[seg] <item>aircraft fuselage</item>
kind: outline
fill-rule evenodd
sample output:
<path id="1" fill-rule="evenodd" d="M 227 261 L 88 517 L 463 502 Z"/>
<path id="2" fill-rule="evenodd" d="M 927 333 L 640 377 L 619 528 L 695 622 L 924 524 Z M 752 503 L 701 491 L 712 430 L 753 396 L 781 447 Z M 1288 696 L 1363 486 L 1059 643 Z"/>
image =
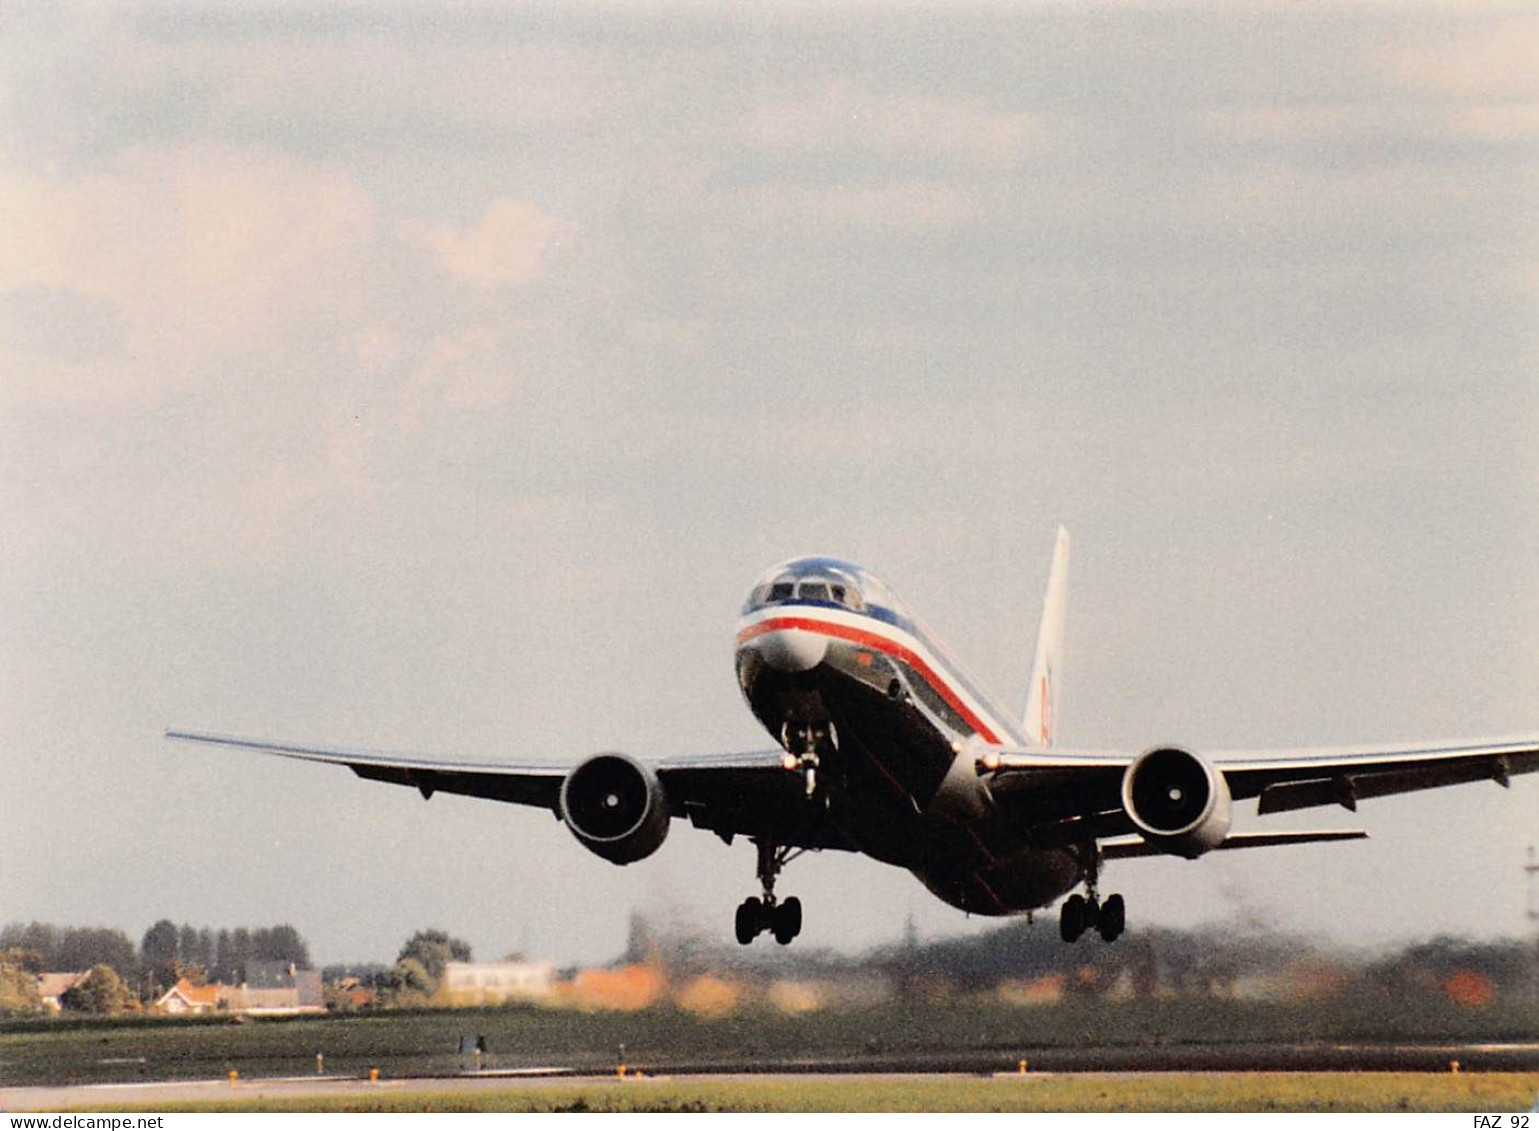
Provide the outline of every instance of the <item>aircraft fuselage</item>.
<path id="1" fill-rule="evenodd" d="M 736 664 L 739 684 L 752 712 L 790 756 L 816 754 L 816 794 L 808 803 L 826 806 L 827 819 L 857 850 L 913 872 L 936 896 L 969 913 L 1003 915 L 1048 905 L 1080 882 L 1085 870 L 1072 849 L 1034 847 L 981 807 L 973 811 L 953 803 L 955 772 L 961 785 L 977 790 L 969 741 L 1028 745 L 1018 725 L 992 705 L 974 683 L 879 581 L 853 565 L 826 558 L 803 558 L 778 566 L 751 593 L 738 626 Z"/>

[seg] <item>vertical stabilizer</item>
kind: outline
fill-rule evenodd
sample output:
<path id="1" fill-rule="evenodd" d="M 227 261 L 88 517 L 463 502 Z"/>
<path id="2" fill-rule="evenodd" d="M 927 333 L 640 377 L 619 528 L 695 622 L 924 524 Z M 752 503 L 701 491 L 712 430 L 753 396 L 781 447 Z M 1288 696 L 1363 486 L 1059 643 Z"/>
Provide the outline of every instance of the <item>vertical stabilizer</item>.
<path id="1" fill-rule="evenodd" d="M 1053 745 L 1055 730 L 1059 717 L 1059 681 L 1062 677 L 1067 605 L 1067 575 L 1070 539 L 1067 530 L 1059 527 L 1042 613 L 1023 722 L 1028 741 L 1046 747 Z"/>

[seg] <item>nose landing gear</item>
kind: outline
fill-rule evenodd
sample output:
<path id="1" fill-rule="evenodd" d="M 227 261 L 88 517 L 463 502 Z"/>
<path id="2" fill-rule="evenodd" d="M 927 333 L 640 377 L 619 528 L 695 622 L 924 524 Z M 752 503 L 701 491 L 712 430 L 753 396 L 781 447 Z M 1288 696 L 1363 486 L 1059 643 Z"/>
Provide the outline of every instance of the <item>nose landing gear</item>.
<path id="1" fill-rule="evenodd" d="M 812 723 L 787 721 L 781 728 L 781 744 L 787 752 L 787 767 L 801 774 L 805 782 L 805 795 L 810 802 L 816 795 L 818 790 L 818 774 L 821 764 L 820 752 L 826 749 L 837 749 L 837 734 L 831 722 Z"/>
<path id="2" fill-rule="evenodd" d="M 763 886 L 763 897 L 749 897 L 737 909 L 735 919 L 735 936 L 740 944 L 747 945 L 762 932 L 769 931 L 780 945 L 787 945 L 800 933 L 802 925 L 802 908 L 800 900 L 793 896 L 779 902 L 774 895 L 774 883 L 781 869 L 804 850 L 778 847 L 765 839 L 757 842 L 758 854 L 757 874 Z"/>
<path id="3" fill-rule="evenodd" d="M 1086 894 L 1082 896 L 1076 893 L 1064 901 L 1060 913 L 1060 935 L 1064 942 L 1073 943 L 1093 927 L 1107 943 L 1113 942 L 1123 933 L 1125 926 L 1125 902 L 1121 894 L 1109 895 L 1103 904 L 1097 894 L 1099 854 L 1093 843 L 1085 852 L 1086 866 Z"/>

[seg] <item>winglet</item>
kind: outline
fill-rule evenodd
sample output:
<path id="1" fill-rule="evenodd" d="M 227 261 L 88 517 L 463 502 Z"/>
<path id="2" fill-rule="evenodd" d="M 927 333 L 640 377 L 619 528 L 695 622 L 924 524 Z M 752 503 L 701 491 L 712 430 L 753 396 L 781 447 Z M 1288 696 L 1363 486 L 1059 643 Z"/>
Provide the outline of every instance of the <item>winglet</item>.
<path id="1" fill-rule="evenodd" d="M 1023 722 L 1024 729 L 1030 741 L 1044 747 L 1052 747 L 1059 714 L 1059 682 L 1061 678 L 1065 638 L 1067 603 L 1067 576 L 1070 540 L 1067 530 L 1059 526 L 1043 608 Z"/>

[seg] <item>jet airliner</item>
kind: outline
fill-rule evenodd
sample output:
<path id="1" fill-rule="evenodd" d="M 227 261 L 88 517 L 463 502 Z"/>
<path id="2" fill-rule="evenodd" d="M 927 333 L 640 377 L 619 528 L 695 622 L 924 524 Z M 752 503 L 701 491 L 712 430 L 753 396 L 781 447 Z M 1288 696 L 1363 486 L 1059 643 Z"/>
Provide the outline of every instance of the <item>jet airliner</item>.
<path id="1" fill-rule="evenodd" d="M 750 710 L 778 745 L 767 752 L 668 758 L 651 764 L 622 753 L 598 753 L 570 767 L 442 760 L 168 729 L 171 738 L 347 766 L 362 778 L 411 786 L 428 798 L 442 791 L 550 809 L 587 849 L 620 866 L 657 852 L 677 817 L 728 842 L 741 835 L 756 845 L 759 892 L 736 908 L 735 935 L 745 945 L 764 932 L 787 945 L 803 928 L 800 900 L 776 897 L 776 880 L 789 860 L 807 850 L 851 850 L 912 872 L 936 897 L 971 914 L 1000 915 L 1034 911 L 1060 900 L 1059 933 L 1069 943 L 1092 930 L 1110 943 L 1125 930 L 1125 899 L 1099 890 L 1105 861 L 1165 854 L 1190 859 L 1215 851 L 1365 838 L 1364 830 L 1233 831 L 1233 802 L 1256 798 L 1258 816 L 1320 806 L 1355 808 L 1366 798 L 1485 780 L 1506 787 L 1512 775 L 1539 771 L 1539 738 L 1309 750 L 1203 754 L 1170 744 L 1133 752 L 1064 749 L 1055 744 L 1067 608 L 1068 534 L 1058 530 L 1024 711 L 1018 718 L 996 706 L 903 602 L 871 572 L 831 557 L 804 557 L 773 567 L 751 588 L 736 629 L 737 681 Z"/>

